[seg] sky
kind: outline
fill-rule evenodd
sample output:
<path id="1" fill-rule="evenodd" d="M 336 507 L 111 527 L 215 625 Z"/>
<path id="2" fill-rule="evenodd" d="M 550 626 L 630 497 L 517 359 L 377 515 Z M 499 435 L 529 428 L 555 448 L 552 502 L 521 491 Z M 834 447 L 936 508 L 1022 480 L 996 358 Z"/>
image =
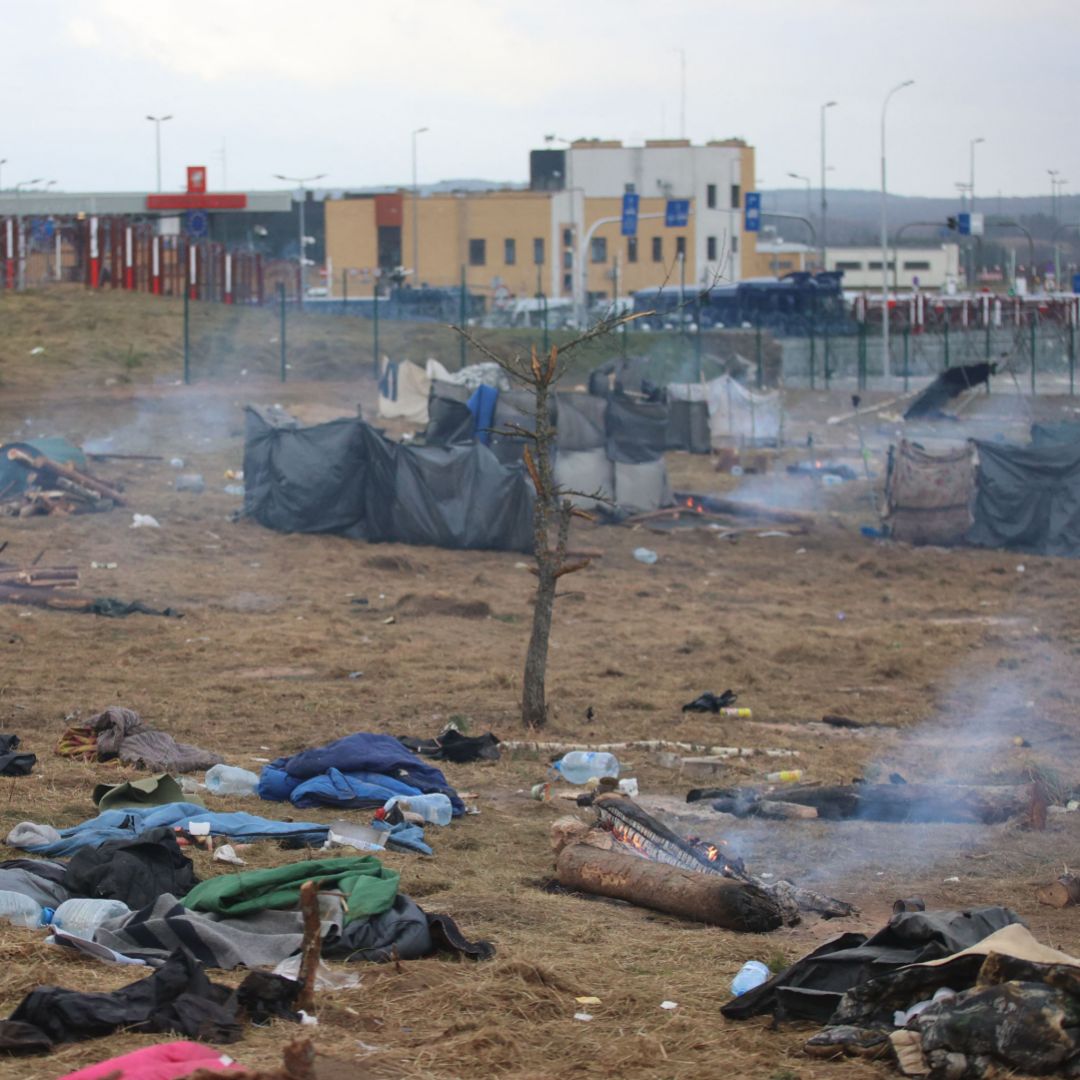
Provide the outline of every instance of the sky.
<path id="1" fill-rule="evenodd" d="M 145 116 L 172 114 L 162 126 L 163 187 L 180 189 L 185 164 L 206 164 L 212 190 L 281 187 L 274 174 L 296 177 L 325 173 L 328 188 L 410 184 L 412 130 L 428 127 L 417 139 L 419 182 L 458 178 L 526 181 L 529 150 L 544 146 L 543 136 L 620 138 L 629 143 L 684 134 L 694 141 L 740 135 L 757 148 L 758 188 L 796 187 L 788 172 L 820 177 L 820 106 L 828 100 L 827 155 L 830 188 L 877 188 L 880 184 L 880 119 L 884 95 L 903 80 L 916 81 L 890 100 L 887 131 L 888 187 L 897 194 L 951 196 L 968 177 L 970 141 L 976 137 L 976 192 L 985 196 L 1047 194 L 1055 168 L 1067 194 L 1080 190 L 1080 145 L 1073 118 L 1080 92 L 1080 3 L 1063 0 L 908 0 L 903 5 L 877 0 L 541 0 L 319 0 L 310 6 L 289 0 L 8 0 L 0 8 L 5 50 L 0 86 L 5 104 L 0 130 L 1 185 L 37 178 L 55 179 L 59 190 L 152 190 L 155 184 L 154 126 Z M 685 131 L 681 109 L 682 59 L 685 63 Z"/>

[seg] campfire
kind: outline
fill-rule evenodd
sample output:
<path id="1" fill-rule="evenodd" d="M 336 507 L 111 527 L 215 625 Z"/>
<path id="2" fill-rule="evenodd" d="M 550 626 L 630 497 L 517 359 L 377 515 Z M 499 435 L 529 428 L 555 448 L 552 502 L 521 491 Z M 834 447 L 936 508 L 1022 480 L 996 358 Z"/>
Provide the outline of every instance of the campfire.
<path id="1" fill-rule="evenodd" d="M 560 881 L 593 891 L 739 929 L 770 929 L 799 922 L 802 912 L 816 912 L 828 918 L 849 916 L 856 913 L 854 906 L 784 881 L 769 883 L 749 872 L 743 860 L 724 850 L 726 843 L 683 839 L 629 799 L 614 793 L 595 797 L 596 825 L 593 829 L 576 819 L 566 819 L 552 827 L 559 854 Z M 663 864 L 681 872 L 673 881 L 637 865 L 639 861 L 657 869 Z M 688 903 L 687 894 L 693 894 L 696 903 Z"/>
<path id="2" fill-rule="evenodd" d="M 79 469 L 68 463 L 62 463 L 19 446 L 9 446 L 6 451 L 6 458 L 25 469 L 26 474 L 22 484 L 10 483 L 0 493 L 0 510 L 8 516 L 24 517 L 53 514 L 69 514 L 109 510 L 116 506 L 125 506 L 125 499 L 118 489 Z"/>

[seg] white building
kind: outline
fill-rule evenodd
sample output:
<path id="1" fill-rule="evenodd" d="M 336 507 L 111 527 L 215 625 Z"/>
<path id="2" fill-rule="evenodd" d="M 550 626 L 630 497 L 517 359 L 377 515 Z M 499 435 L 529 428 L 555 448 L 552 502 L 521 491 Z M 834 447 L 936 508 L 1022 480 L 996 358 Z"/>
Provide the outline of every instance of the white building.
<path id="1" fill-rule="evenodd" d="M 960 262 L 959 245 L 954 242 L 932 246 L 891 248 L 888 259 L 888 278 L 890 290 L 901 291 L 921 290 L 944 291 L 955 289 L 960 277 Z M 829 246 L 826 257 L 827 269 L 843 271 L 843 289 L 850 290 L 882 290 L 882 255 L 880 246 L 856 247 Z"/>

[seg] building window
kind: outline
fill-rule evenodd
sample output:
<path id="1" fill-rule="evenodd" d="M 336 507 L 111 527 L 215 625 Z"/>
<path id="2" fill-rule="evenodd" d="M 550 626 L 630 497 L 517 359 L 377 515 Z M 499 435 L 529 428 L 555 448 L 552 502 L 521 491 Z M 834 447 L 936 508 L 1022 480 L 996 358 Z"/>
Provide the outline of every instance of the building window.
<path id="1" fill-rule="evenodd" d="M 638 260 L 638 241 L 637 237 L 627 237 L 627 263 L 636 263 Z"/>
<path id="2" fill-rule="evenodd" d="M 835 269 L 839 271 L 861 271 L 863 267 L 861 261 L 847 261 L 837 260 L 835 263 Z M 880 262 L 878 265 L 880 270 Z"/>
<path id="3" fill-rule="evenodd" d="M 871 271 L 882 271 L 882 264 L 880 260 L 877 261 L 872 261 L 868 263 L 868 269 Z M 890 271 L 892 271 L 896 268 L 894 262 L 889 261 L 886 268 Z"/>
<path id="4" fill-rule="evenodd" d="M 676 257 L 685 259 L 686 253 L 686 236 L 678 236 L 676 239 Z"/>
<path id="5" fill-rule="evenodd" d="M 780 260 L 777 264 L 778 269 L 785 270 L 791 270 L 794 264 L 793 264 L 792 260 Z"/>
<path id="6" fill-rule="evenodd" d="M 929 271 L 931 268 L 931 263 L 928 261 L 914 260 L 916 261 L 904 261 L 902 265 L 904 271 Z"/>
<path id="7" fill-rule="evenodd" d="M 738 253 L 738 236 L 733 235 L 730 239 L 730 250 L 733 255 Z"/>
<path id="8" fill-rule="evenodd" d="M 504 263 L 508 266 L 512 266 L 516 264 L 516 240 L 512 238 L 506 238 L 504 241 Z"/>
<path id="9" fill-rule="evenodd" d="M 717 184 L 708 184 L 706 188 L 706 204 L 708 209 L 715 209 L 717 205 Z"/>
<path id="10" fill-rule="evenodd" d="M 567 270 L 572 270 L 573 266 L 573 254 L 571 250 L 566 250 L 563 254 L 563 268 Z"/>
<path id="11" fill-rule="evenodd" d="M 573 231 L 569 228 L 564 228 L 562 235 L 562 243 L 565 248 L 570 248 L 573 244 Z"/>
<path id="12" fill-rule="evenodd" d="M 469 265 L 476 267 L 486 265 L 486 241 L 483 239 L 469 239 Z"/>
<path id="13" fill-rule="evenodd" d="M 663 262 L 663 238 L 658 236 L 652 238 L 652 261 L 655 263 Z"/>
<path id="14" fill-rule="evenodd" d="M 731 208 L 738 209 L 741 204 L 741 196 L 740 185 L 736 184 L 732 184 L 730 193 L 731 203 Z"/>
<path id="15" fill-rule="evenodd" d="M 591 248 L 590 255 L 591 261 L 595 264 L 607 263 L 607 242 L 606 238 L 600 237 L 594 237 L 591 241 Z"/>
<path id="16" fill-rule="evenodd" d="M 545 242 L 543 238 L 535 238 L 533 241 L 533 260 L 535 265 L 543 265 L 545 261 Z"/>
<path id="17" fill-rule="evenodd" d="M 564 274 L 563 279 L 563 290 L 568 293 L 572 291 L 573 287 L 573 279 L 571 274 Z"/>
<path id="18" fill-rule="evenodd" d="M 710 261 L 716 261 L 718 248 L 717 239 L 714 235 L 707 237 L 707 259 Z"/>

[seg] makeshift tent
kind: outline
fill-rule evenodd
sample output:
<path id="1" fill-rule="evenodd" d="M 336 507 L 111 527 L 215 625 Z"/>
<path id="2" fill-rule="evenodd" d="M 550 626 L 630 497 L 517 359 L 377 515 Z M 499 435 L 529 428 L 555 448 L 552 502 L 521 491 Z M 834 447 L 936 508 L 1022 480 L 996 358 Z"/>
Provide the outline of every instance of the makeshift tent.
<path id="1" fill-rule="evenodd" d="M 1046 555 L 1080 556 L 1080 442 L 1021 447 L 979 441 L 977 445 L 979 462 L 973 524 L 967 535 L 968 542 L 977 546 L 1008 549 Z"/>
<path id="2" fill-rule="evenodd" d="M 287 532 L 331 532 L 375 542 L 398 542 L 446 547 L 525 551 L 531 549 L 533 490 L 523 466 L 503 466 L 488 448 L 476 442 L 445 447 L 418 447 L 392 443 L 359 419 L 348 418 L 306 428 L 286 428 L 252 407 L 246 410 L 245 463 L 245 514 L 268 527 Z"/>
<path id="3" fill-rule="evenodd" d="M 722 445 L 734 442 L 760 444 L 778 442 L 782 426 L 782 404 L 777 391 L 757 392 L 748 389 L 731 376 L 723 375 L 704 384 L 706 400 L 708 404 L 710 432 L 713 445 Z"/>
<path id="4" fill-rule="evenodd" d="M 916 444 L 905 440 L 890 450 L 886 488 L 886 520 L 893 538 L 915 544 L 949 545 L 961 543 L 973 520 L 971 508 L 974 495 L 975 475 L 974 454 L 969 446 L 932 455 Z"/>
<path id="5" fill-rule="evenodd" d="M 428 424 L 428 403 L 431 381 L 424 369 L 407 360 L 395 362 L 384 356 L 381 361 L 380 370 L 378 406 L 378 416 L 383 419 L 399 418 L 418 424 Z"/>

